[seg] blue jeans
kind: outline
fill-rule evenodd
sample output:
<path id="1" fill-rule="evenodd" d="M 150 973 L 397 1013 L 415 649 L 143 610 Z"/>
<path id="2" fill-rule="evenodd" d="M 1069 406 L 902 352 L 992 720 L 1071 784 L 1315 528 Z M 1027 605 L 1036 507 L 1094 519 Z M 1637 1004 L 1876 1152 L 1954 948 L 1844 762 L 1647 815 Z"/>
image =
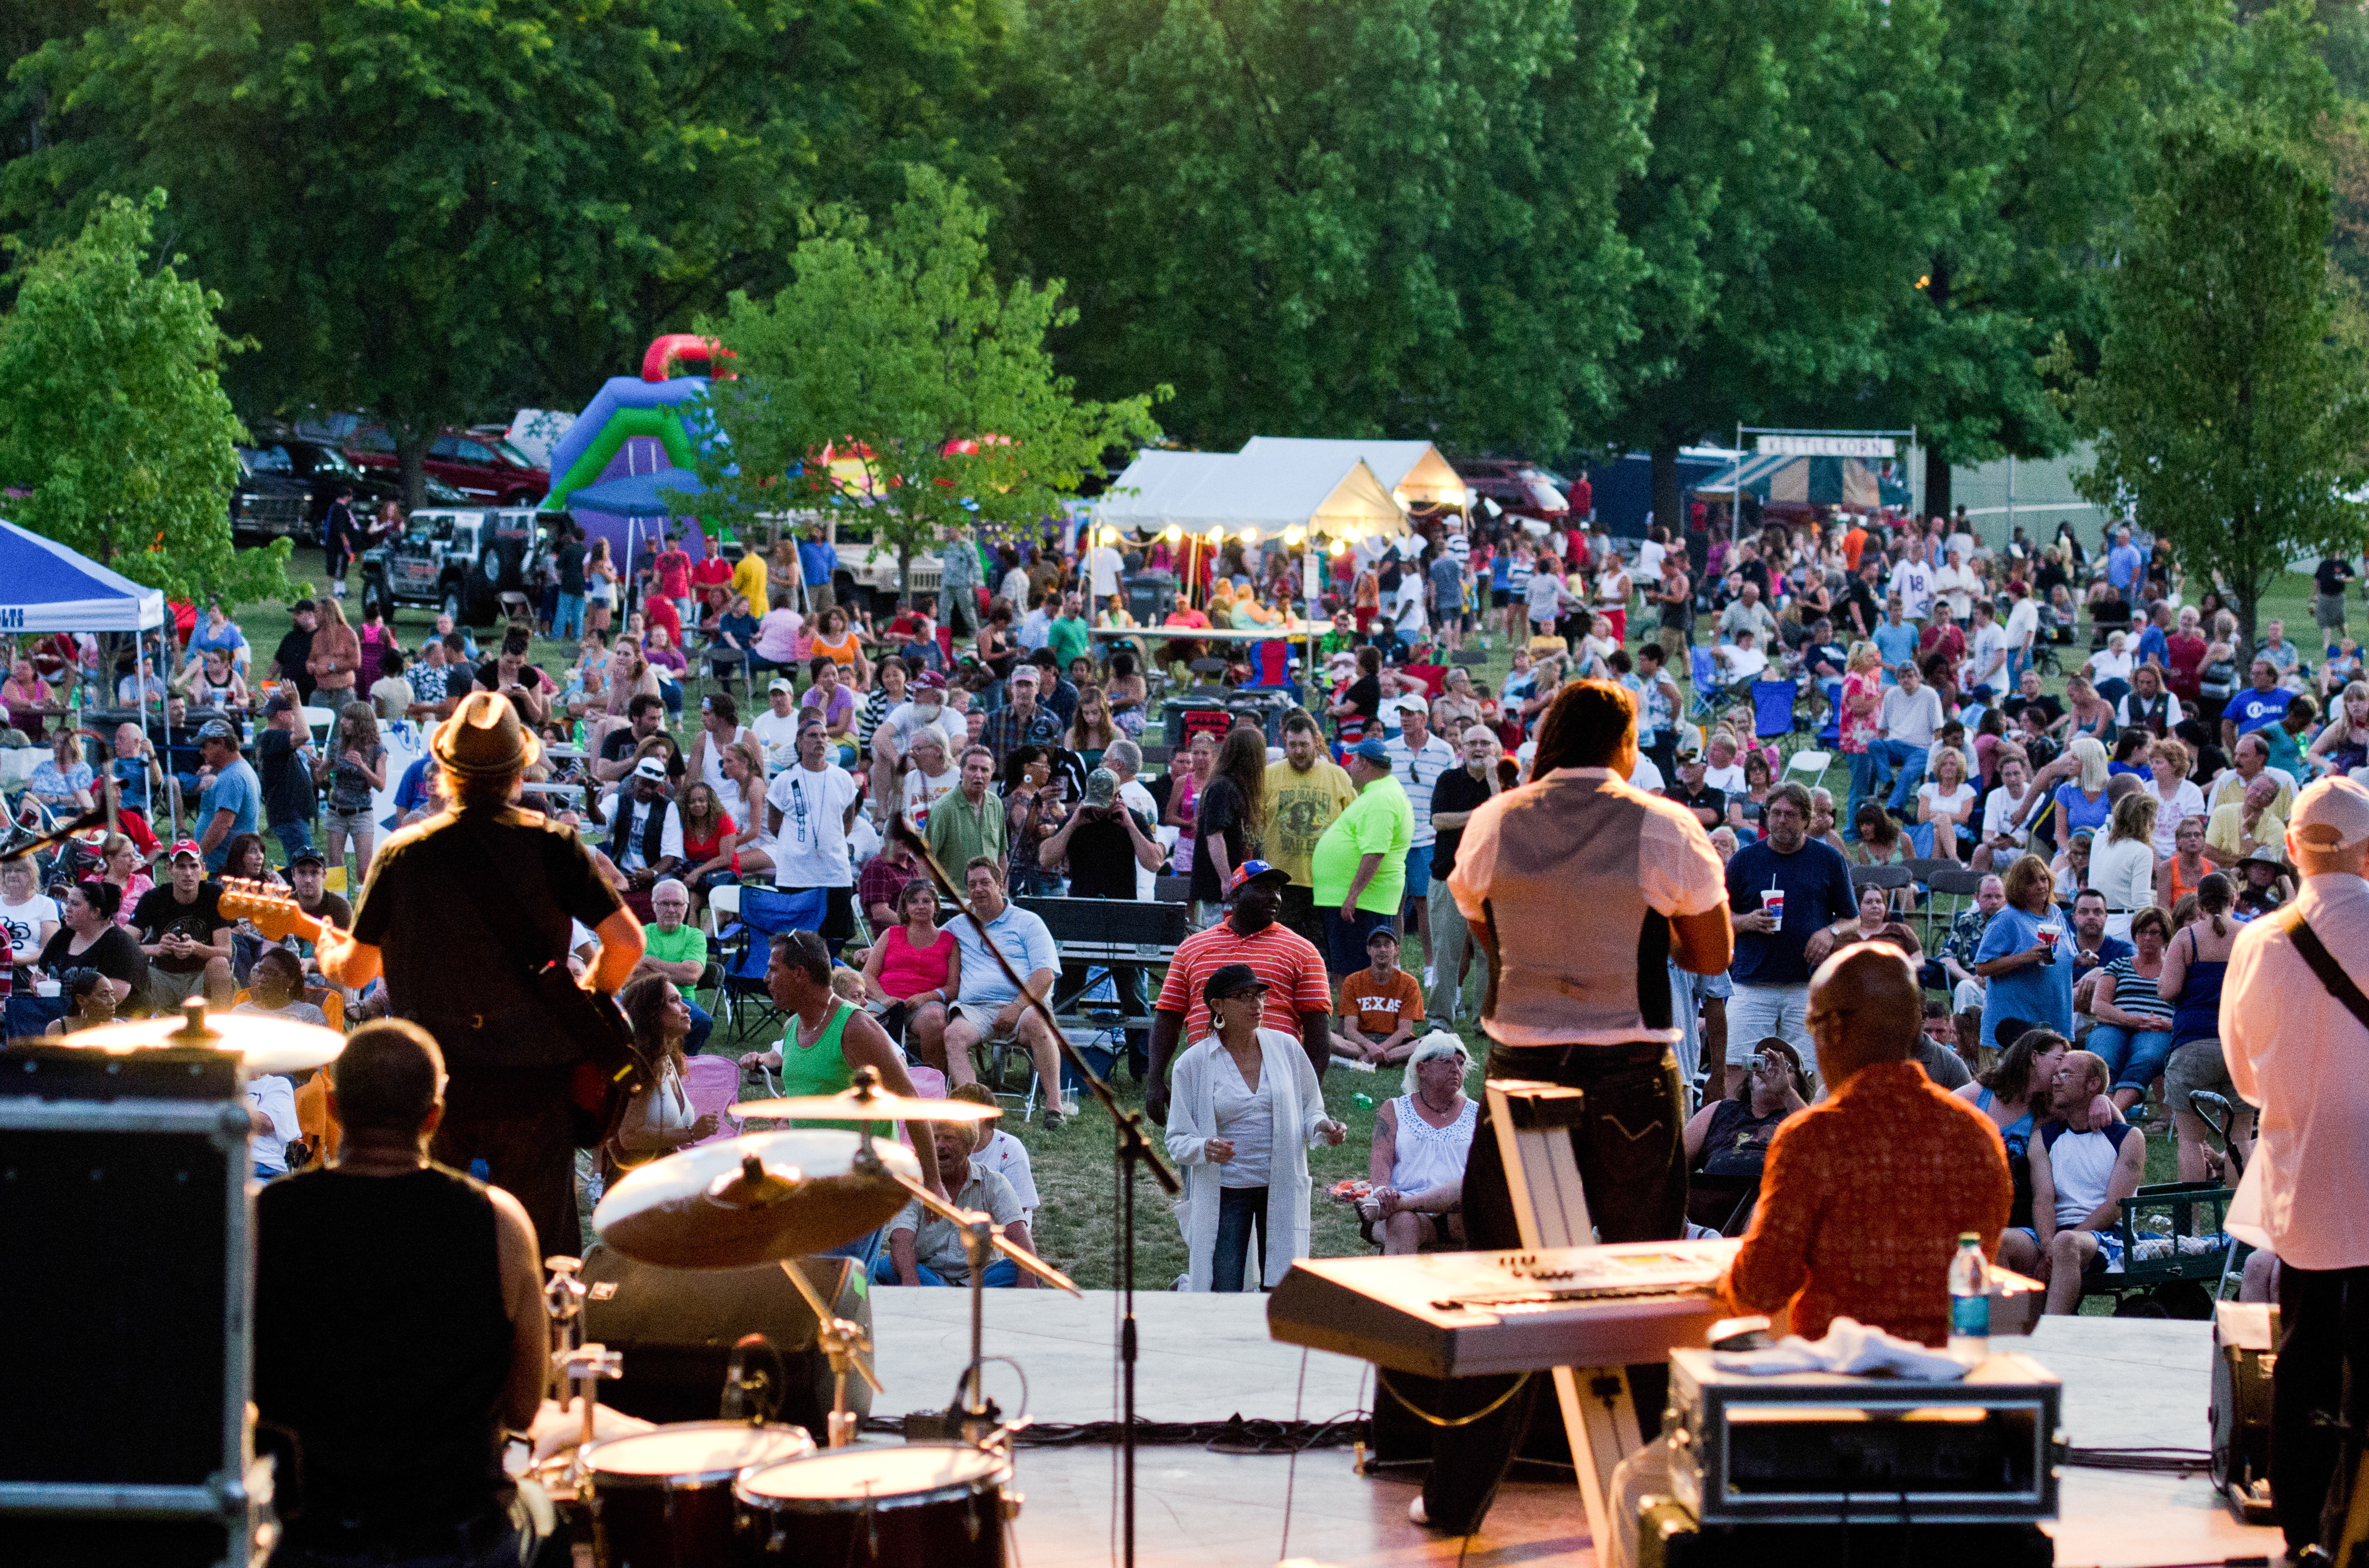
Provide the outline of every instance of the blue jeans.
<path id="1" fill-rule="evenodd" d="M 1886 806 L 1898 811 L 1913 799 L 1924 775 L 1927 758 L 1927 748 L 1894 739 L 1881 738 L 1870 742 L 1869 754 L 1877 759 L 1880 767 L 1895 776 Z"/>
<path id="2" fill-rule="evenodd" d="M 685 995 L 683 1001 L 691 1018 L 691 1025 L 685 1043 L 685 1054 L 690 1057 L 701 1054 L 714 1026 L 714 1017 Z"/>
<path id="3" fill-rule="evenodd" d="M 300 853 L 315 850 L 311 822 L 301 819 L 271 824 L 271 830 L 283 849 L 283 860 L 292 861 Z"/>
<path id="4" fill-rule="evenodd" d="M 1019 1266 L 1007 1258 L 998 1257 L 982 1271 L 981 1281 L 985 1288 L 1004 1288 L 1016 1287 L 1019 1277 Z M 871 1278 L 875 1285 L 893 1286 L 901 1284 L 892 1259 L 884 1252 L 872 1265 Z M 925 1287 L 955 1287 L 956 1282 L 946 1279 L 927 1265 L 916 1263 L 919 1285 Z"/>
<path id="5" fill-rule="evenodd" d="M 1845 753 L 1844 757 L 1849 775 L 1848 801 L 1840 824 L 1846 841 L 1858 842 L 1856 824 L 1860 806 L 1876 794 L 1880 784 L 1881 763 L 1872 751 L 1858 753 Z"/>
<path id="6" fill-rule="evenodd" d="M 2119 1026 L 2101 1024 L 2095 1027 L 2084 1042 L 2085 1047 L 2104 1059 L 2111 1078 L 2110 1090 L 2132 1088 L 2144 1096 L 2149 1085 L 2161 1073 L 2171 1050 L 2172 1034 L 2168 1030 L 2130 1031 Z"/>
<path id="7" fill-rule="evenodd" d="M 65 997 L 44 998 L 31 992 L 29 985 L 26 990 L 12 993 L 6 1000 L 5 1023 L 8 1036 L 14 1038 L 41 1036 L 49 1023 L 63 1019 L 67 1014 L 69 1003 Z"/>
<path id="8" fill-rule="evenodd" d="M 583 593 L 571 594 L 562 591 L 557 596 L 552 622 L 552 635 L 555 640 L 572 641 L 581 638 L 587 601 Z"/>
<path id="9" fill-rule="evenodd" d="M 1336 977 L 1345 977 L 1368 967 L 1370 959 L 1366 948 L 1372 933 L 1381 928 L 1397 929 L 1395 911 L 1377 911 L 1357 908 L 1354 921 L 1342 921 L 1337 906 L 1329 906 L 1322 911 L 1327 972 Z"/>
<path id="10" fill-rule="evenodd" d="M 1263 1288 L 1263 1265 L 1271 1243 L 1267 1211 L 1270 1187 L 1221 1188 L 1218 1228 L 1211 1266 L 1210 1289 L 1214 1292 L 1254 1291 Z M 1253 1229 L 1256 1229 L 1261 1268 L 1253 1273 L 1248 1261 Z"/>

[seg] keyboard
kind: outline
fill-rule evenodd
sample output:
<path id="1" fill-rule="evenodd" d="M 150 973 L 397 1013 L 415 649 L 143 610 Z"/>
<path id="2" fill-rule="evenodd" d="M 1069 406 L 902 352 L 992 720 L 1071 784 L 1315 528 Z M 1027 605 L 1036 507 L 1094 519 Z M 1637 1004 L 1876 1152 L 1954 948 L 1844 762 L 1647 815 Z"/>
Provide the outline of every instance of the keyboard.
<path id="1" fill-rule="evenodd" d="M 1734 1239 L 1682 1242 L 1646 1242 L 1506 1253 L 1451 1253 L 1310 1260 L 1297 1263 L 1268 1299 L 1269 1333 L 1279 1342 L 1333 1351 L 1398 1371 L 1439 1378 L 1663 1361 L 1673 1346 L 1701 1345 L 1711 1325 L 1728 1314 L 1714 1295 L 1717 1282 L 1739 1245 Z"/>

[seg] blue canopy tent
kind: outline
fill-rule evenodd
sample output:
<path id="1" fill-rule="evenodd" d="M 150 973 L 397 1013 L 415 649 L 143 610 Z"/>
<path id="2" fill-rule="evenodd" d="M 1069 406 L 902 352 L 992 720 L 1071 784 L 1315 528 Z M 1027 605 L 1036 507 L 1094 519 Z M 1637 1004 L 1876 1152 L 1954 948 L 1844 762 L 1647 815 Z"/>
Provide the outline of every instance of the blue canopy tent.
<path id="1" fill-rule="evenodd" d="M 627 519 L 623 571 L 630 580 L 638 538 L 652 533 L 642 526 L 643 520 L 670 518 L 682 509 L 664 498 L 669 493 L 688 497 L 704 494 L 705 489 L 694 470 L 673 465 L 649 473 L 623 475 L 575 490 L 568 500 L 570 508 Z M 737 475 L 737 464 L 726 472 Z"/>

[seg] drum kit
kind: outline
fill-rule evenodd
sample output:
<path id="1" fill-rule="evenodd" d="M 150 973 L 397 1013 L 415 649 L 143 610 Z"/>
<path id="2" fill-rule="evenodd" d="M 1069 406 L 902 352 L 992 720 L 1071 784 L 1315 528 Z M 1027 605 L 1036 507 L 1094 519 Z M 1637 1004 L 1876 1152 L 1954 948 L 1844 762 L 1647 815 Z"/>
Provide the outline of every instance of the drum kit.
<path id="1" fill-rule="evenodd" d="M 737 1103 L 741 1118 L 855 1123 L 853 1132 L 806 1127 L 744 1135 L 662 1158 L 619 1179 L 597 1206 L 592 1223 L 605 1243 L 640 1261 L 674 1267 L 726 1268 L 777 1262 L 807 1299 L 834 1375 L 835 1399 L 822 1450 L 804 1428 L 770 1421 L 782 1374 L 750 1364 L 774 1353 L 761 1334 L 736 1345 L 720 1402 L 724 1419 L 667 1425 L 595 1440 L 596 1388 L 621 1372 L 622 1356 L 582 1339 L 583 1285 L 576 1258 L 550 1258 L 544 1305 L 557 1333 L 554 1371 L 581 1407 L 578 1440 L 529 1473 L 555 1505 L 589 1522 L 595 1560 L 608 1568 L 703 1568 L 740 1563 L 934 1564 L 938 1568 L 1002 1568 L 1008 1524 L 1022 1502 L 1013 1490 L 1012 1439 L 1025 1417 L 1004 1420 L 984 1397 L 981 1278 L 997 1252 L 1049 1285 L 1076 1292 L 1067 1276 L 1003 1238 L 989 1216 L 956 1207 L 928 1188 L 910 1150 L 872 1136 L 872 1124 L 984 1120 L 997 1112 L 976 1103 L 890 1096 L 865 1068 L 844 1094 Z M 859 1449 L 845 1394 L 851 1372 L 879 1387 L 864 1359 L 870 1348 L 862 1326 L 834 1315 L 791 1261 L 853 1242 L 884 1226 L 910 1200 L 959 1228 L 969 1255 L 972 1344 L 960 1422 L 961 1440 Z M 329 1065 L 345 1044 L 337 1031 L 251 1015 L 208 1015 L 197 1002 L 182 1016 L 129 1022 L 66 1036 L 63 1043 L 109 1052 L 199 1044 L 238 1053 L 253 1073 L 300 1073 Z"/>

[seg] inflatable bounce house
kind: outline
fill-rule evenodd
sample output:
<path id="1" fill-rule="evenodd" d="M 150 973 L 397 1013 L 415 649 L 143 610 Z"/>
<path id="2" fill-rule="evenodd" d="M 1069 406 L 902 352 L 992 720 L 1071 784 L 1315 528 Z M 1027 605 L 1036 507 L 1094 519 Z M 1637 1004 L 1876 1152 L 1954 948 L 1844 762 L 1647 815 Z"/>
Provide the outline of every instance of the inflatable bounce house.
<path id="1" fill-rule="evenodd" d="M 710 385 L 713 355 L 730 356 L 694 334 L 669 334 L 649 344 L 638 376 L 617 376 L 607 381 L 554 448 L 549 464 L 554 482 L 540 509 L 568 512 L 592 538 L 607 538 L 621 570 L 661 538 L 683 537 L 694 556 L 703 549 L 697 518 L 680 516 L 665 493 L 692 496 L 704 489 L 693 467 L 704 441 L 722 440 L 697 429 L 692 411 Z"/>

